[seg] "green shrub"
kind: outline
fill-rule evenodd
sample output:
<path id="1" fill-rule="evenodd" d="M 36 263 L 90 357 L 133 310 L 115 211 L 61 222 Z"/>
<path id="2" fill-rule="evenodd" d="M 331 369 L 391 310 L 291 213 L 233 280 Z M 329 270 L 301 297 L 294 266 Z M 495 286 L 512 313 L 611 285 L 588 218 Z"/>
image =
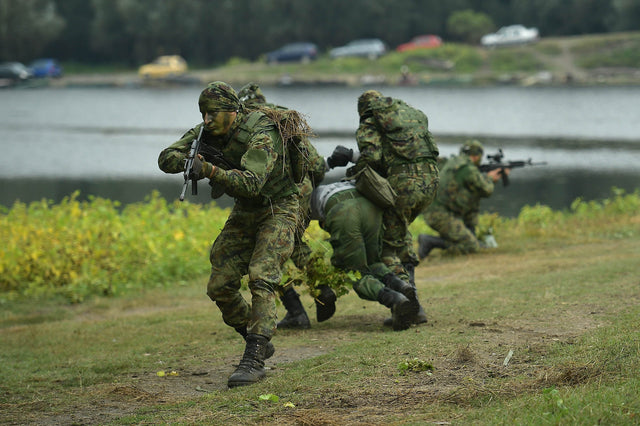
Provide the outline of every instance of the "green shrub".
<path id="1" fill-rule="evenodd" d="M 208 259 L 209 247 L 224 225 L 229 212 L 212 204 L 202 205 L 177 202 L 169 203 L 154 192 L 144 202 L 122 206 L 117 202 L 95 197 L 81 203 L 77 191 L 58 204 L 43 200 L 29 204 L 18 203 L 0 214 L 0 236 L 4 247 L 0 254 L 0 300 L 21 297 L 37 298 L 53 295 L 62 295 L 72 302 L 79 302 L 89 295 L 115 295 L 150 287 L 173 285 L 206 275 L 209 269 Z M 640 213 L 640 192 L 629 193 L 613 187 L 613 197 L 600 201 L 575 200 L 567 211 L 556 211 L 545 205 L 524 206 L 516 219 L 501 218 L 496 214 L 484 214 L 479 217 L 478 236 L 491 228 L 499 239 L 526 236 L 532 238 L 572 239 L 606 233 L 609 225 L 614 225 L 625 234 L 625 224 L 631 233 L 635 232 L 633 225 Z M 349 291 L 350 284 L 359 275 L 336 270 L 330 263 L 331 250 L 326 233 L 313 221 L 305 233 L 314 256 L 305 274 L 289 263 L 284 270 L 284 280 L 306 285 L 313 296 L 317 282 L 329 283 L 341 295 Z M 420 216 L 409 228 L 415 238 L 421 233 L 433 233 Z"/>

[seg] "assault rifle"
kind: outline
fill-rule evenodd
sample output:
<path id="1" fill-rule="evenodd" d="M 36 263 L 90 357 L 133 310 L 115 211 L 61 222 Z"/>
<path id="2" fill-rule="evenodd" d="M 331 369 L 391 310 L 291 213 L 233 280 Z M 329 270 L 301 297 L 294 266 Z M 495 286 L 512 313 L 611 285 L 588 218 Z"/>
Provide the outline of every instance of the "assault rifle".
<path id="1" fill-rule="evenodd" d="M 199 147 L 199 154 L 201 154 L 206 161 L 211 163 L 225 170 L 240 169 L 224 157 L 224 153 L 218 149 L 213 146 L 206 144 L 204 144 Z"/>
<path id="2" fill-rule="evenodd" d="M 498 153 L 486 156 L 490 163 L 478 165 L 479 170 L 484 173 L 494 170 L 499 169 L 503 184 L 505 186 L 509 185 L 508 175 L 502 171 L 505 169 L 510 169 L 528 166 L 541 165 L 546 165 L 546 162 L 540 162 L 534 163 L 530 158 L 526 160 L 503 162 L 504 155 L 502 149 L 498 149 Z"/>
<path id="3" fill-rule="evenodd" d="M 192 143 L 188 157 L 185 160 L 184 176 L 185 180 L 182 191 L 180 195 L 180 201 L 184 200 L 189 180 L 192 180 L 192 195 L 197 195 L 197 179 L 190 179 L 189 177 L 192 171 L 195 155 L 201 155 L 205 161 L 209 162 L 225 170 L 235 169 L 239 168 L 224 157 L 224 153 L 218 149 L 210 145 L 201 143 L 204 126 L 204 122 L 198 136 Z M 216 198 L 223 193 L 221 191 L 217 192 L 212 189 L 212 197 Z M 214 196 L 213 194 L 219 194 L 218 196 Z"/>
<path id="4" fill-rule="evenodd" d="M 189 154 L 185 160 L 184 172 L 183 173 L 184 179 L 184 183 L 182 191 L 179 197 L 180 201 L 184 200 L 187 188 L 190 180 L 192 180 L 192 195 L 197 195 L 197 179 L 190 179 L 190 174 L 191 176 L 194 160 L 198 153 L 202 138 L 204 127 L 204 123 L 202 123 L 199 133 L 192 143 Z"/>

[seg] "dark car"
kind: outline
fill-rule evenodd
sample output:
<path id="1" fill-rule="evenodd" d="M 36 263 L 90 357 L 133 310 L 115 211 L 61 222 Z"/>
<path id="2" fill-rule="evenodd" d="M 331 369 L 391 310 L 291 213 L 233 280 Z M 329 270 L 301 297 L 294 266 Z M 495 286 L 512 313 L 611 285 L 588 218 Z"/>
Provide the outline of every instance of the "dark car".
<path id="1" fill-rule="evenodd" d="M 266 54 L 267 63 L 291 62 L 295 62 L 294 61 L 306 63 L 312 60 L 316 59 L 318 51 L 317 47 L 314 43 L 306 42 L 300 42 L 288 44 L 276 50 Z"/>
<path id="2" fill-rule="evenodd" d="M 0 79 L 6 80 L 10 80 L 12 82 L 17 82 L 29 80 L 33 76 L 31 71 L 26 66 L 19 62 L 7 62 L 0 64 Z"/>
<path id="3" fill-rule="evenodd" d="M 32 72 L 34 77 L 42 78 L 49 77 L 57 78 L 62 76 L 63 72 L 63 69 L 56 59 L 44 58 L 35 60 L 31 63 L 29 67 Z"/>

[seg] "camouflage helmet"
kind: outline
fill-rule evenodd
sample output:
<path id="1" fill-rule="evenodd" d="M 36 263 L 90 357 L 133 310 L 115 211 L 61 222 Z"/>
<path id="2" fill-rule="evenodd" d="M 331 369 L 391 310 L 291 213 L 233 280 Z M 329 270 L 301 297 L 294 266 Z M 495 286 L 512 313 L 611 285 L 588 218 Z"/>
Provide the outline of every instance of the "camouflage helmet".
<path id="1" fill-rule="evenodd" d="M 362 116 L 372 109 L 372 102 L 377 99 L 382 97 L 381 93 L 375 90 L 367 90 L 359 96 L 358 101 L 358 112 L 360 116 Z"/>
<path id="2" fill-rule="evenodd" d="M 220 81 L 216 81 L 209 84 L 200 94 L 198 102 L 201 113 L 210 112 L 226 111 L 228 112 L 239 111 L 240 107 L 240 102 L 234 89 L 226 83 Z"/>
<path id="3" fill-rule="evenodd" d="M 474 139 L 475 140 L 470 140 L 466 142 L 460 149 L 460 153 L 468 156 L 477 155 L 482 156 L 484 151 L 483 145 L 479 141 Z"/>
<path id="4" fill-rule="evenodd" d="M 240 102 L 254 104 L 252 103 L 262 104 L 266 103 L 266 98 L 258 84 L 251 82 L 241 88 L 238 95 Z"/>

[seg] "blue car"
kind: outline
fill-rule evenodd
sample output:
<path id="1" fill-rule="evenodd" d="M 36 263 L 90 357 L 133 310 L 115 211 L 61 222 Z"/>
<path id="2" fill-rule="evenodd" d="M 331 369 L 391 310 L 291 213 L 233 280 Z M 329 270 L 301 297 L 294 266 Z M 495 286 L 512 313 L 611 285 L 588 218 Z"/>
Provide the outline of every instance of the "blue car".
<path id="1" fill-rule="evenodd" d="M 266 54 L 267 63 L 292 62 L 300 62 L 307 63 L 312 60 L 316 59 L 318 51 L 317 47 L 315 44 L 307 42 L 300 42 L 288 44 L 276 50 Z"/>
<path id="2" fill-rule="evenodd" d="M 63 69 L 61 65 L 54 59 L 44 58 L 35 60 L 31 63 L 29 67 L 32 72 L 34 77 L 41 78 L 50 77 L 57 78 L 63 76 Z"/>

